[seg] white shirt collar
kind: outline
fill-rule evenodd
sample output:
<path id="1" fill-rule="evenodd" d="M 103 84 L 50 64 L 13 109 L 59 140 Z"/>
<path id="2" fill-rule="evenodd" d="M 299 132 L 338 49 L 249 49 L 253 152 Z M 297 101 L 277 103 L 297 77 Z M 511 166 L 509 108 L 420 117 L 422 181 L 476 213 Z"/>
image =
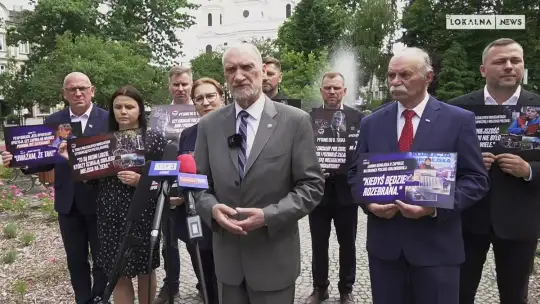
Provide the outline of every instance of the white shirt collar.
<path id="1" fill-rule="evenodd" d="M 89 108 L 88 108 L 86 112 L 81 115 L 77 115 L 73 113 L 71 107 L 69 107 L 70 117 L 70 118 L 79 117 L 84 117 L 89 118 L 91 112 L 93 108 L 93 103 L 91 103 Z"/>
<path id="2" fill-rule="evenodd" d="M 520 84 L 514 93 L 507 101 L 503 102 L 502 106 L 503 105 L 516 105 L 520 96 L 521 90 L 521 86 Z M 497 105 L 497 103 L 494 99 L 489 92 L 487 88 L 487 84 L 484 87 L 484 100 L 485 104 L 492 104 Z"/>
<path id="3" fill-rule="evenodd" d="M 343 107 L 343 102 L 341 102 L 340 105 L 340 110 L 343 110 L 344 106 Z M 323 101 L 323 109 L 327 108 L 326 107 L 326 105 Z"/>
<path id="4" fill-rule="evenodd" d="M 238 105 L 235 101 L 236 118 L 238 118 L 238 114 L 243 110 L 245 110 L 250 116 L 256 120 L 258 120 L 261 118 L 263 110 L 265 105 L 266 99 L 264 94 L 261 94 L 261 95 L 258 100 L 254 102 L 251 106 L 246 109 L 244 109 Z"/>
<path id="5" fill-rule="evenodd" d="M 430 96 L 426 91 L 425 96 L 421 103 L 416 106 L 416 107 L 412 109 L 419 118 L 421 118 L 426 106 Z M 401 117 L 403 112 L 406 108 L 399 102 L 398 103 L 398 119 Z"/>

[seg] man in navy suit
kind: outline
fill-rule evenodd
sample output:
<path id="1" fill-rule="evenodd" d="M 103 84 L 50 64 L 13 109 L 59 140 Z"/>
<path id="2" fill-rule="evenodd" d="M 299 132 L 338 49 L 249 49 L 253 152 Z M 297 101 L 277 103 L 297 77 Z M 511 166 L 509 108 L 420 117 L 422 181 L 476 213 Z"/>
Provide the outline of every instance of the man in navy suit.
<path id="1" fill-rule="evenodd" d="M 461 211 L 470 207 L 480 200 L 489 190 L 488 174 L 484 167 L 476 131 L 474 113 L 438 101 L 427 93 L 427 89 L 434 76 L 429 55 L 419 48 L 407 48 L 400 54 L 394 55 L 389 64 L 388 75 L 389 89 L 395 102 L 364 118 L 361 122 L 357 156 L 361 153 L 382 153 L 403 151 L 458 152 L 456 179 L 455 206 L 453 210 L 411 205 L 401 201 L 389 202 L 385 204 L 370 204 L 362 207 L 368 217 L 367 242 L 373 300 L 373 304 L 399 304 L 404 303 L 425 304 L 459 304 L 459 292 L 460 264 L 464 262 L 464 251 L 461 230 Z M 355 188 L 357 166 L 355 162 L 350 168 L 349 181 Z"/>
<path id="2" fill-rule="evenodd" d="M 97 235 L 96 207 L 96 191 L 82 182 L 75 182 L 72 177 L 72 171 L 67 162 L 61 162 L 53 165 L 45 165 L 24 169 L 22 173 L 29 174 L 54 170 L 55 177 L 54 184 L 55 194 L 54 203 L 55 209 L 58 213 L 58 220 L 61 234 L 67 258 L 67 263 L 77 304 L 90 304 L 97 297 L 102 297 L 107 281 L 107 275 L 100 266 L 95 263 L 99 250 Z M 65 77 L 63 88 L 63 95 L 70 106 L 47 117 L 44 123 L 59 124 L 74 122 L 81 122 L 83 136 L 91 136 L 107 131 L 108 112 L 93 104 L 94 89 L 87 75 L 79 72 L 72 72 Z M 9 152 L 2 152 L 3 166 L 9 166 L 12 156 Z M 92 256 L 93 264 L 91 269 L 89 258 L 89 252 Z"/>

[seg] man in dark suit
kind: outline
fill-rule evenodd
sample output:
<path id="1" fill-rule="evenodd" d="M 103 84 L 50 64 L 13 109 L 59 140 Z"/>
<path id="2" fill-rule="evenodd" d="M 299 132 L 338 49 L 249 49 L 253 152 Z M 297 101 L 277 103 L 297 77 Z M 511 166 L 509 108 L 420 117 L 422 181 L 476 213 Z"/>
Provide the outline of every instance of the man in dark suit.
<path id="1" fill-rule="evenodd" d="M 455 205 L 453 210 L 411 205 L 399 200 L 385 204 L 369 204 L 362 207 L 368 216 L 367 243 L 373 300 L 373 304 L 387 304 L 406 303 L 411 300 L 415 304 L 458 304 L 460 264 L 464 262 L 464 253 L 461 229 L 461 211 L 471 207 L 489 191 L 489 180 L 483 163 L 475 126 L 475 118 L 473 113 L 438 101 L 427 93 L 427 88 L 433 77 L 431 61 L 427 53 L 417 48 L 407 48 L 395 56 L 389 62 L 388 77 L 389 87 L 395 102 L 364 118 L 361 123 L 357 157 L 349 172 L 349 181 L 355 188 L 358 156 L 362 153 L 385 153 L 402 151 L 458 152 L 456 179 Z"/>
<path id="2" fill-rule="evenodd" d="M 493 245 L 497 274 L 497 279 L 501 303 L 527 304 L 529 279 L 533 265 L 538 239 L 540 235 L 540 164 L 539 159 L 523 160 L 523 153 L 519 152 L 515 154 L 501 154 L 483 153 L 485 167 L 489 172 L 492 183 L 491 191 L 480 203 L 463 213 L 463 236 L 465 244 L 466 260 L 461 269 L 460 304 L 473 304 L 475 296 L 481 277 L 483 266 L 491 243 Z M 490 43 L 484 50 L 480 70 L 486 81 L 486 86 L 481 90 L 450 100 L 449 103 L 457 105 L 505 105 L 540 106 L 540 96 L 525 90 L 520 86 L 524 71 L 523 49 L 518 43 L 510 39 L 503 38 Z"/>
<path id="3" fill-rule="evenodd" d="M 97 237 L 96 206 L 96 193 L 94 189 L 83 182 L 75 182 L 72 177 L 72 170 L 67 162 L 62 162 L 52 165 L 45 165 L 24 169 L 22 173 L 29 174 L 54 170 L 54 186 L 55 192 L 54 205 L 58 215 L 59 226 L 67 258 L 67 263 L 77 304 L 85 304 L 92 303 L 95 298 L 103 294 L 107 281 L 107 275 L 100 266 L 95 263 L 100 250 Z M 91 136 L 107 131 L 108 112 L 93 104 L 94 88 L 86 75 L 79 72 L 72 72 L 65 77 L 63 88 L 63 96 L 70 103 L 68 107 L 47 117 L 43 123 L 60 124 L 74 122 L 80 122 L 84 136 Z M 2 152 L 2 158 L 5 166 L 9 166 L 12 156 L 9 152 Z M 92 257 L 92 271 L 89 260 L 89 252 Z"/>
<path id="4" fill-rule="evenodd" d="M 341 172 L 326 173 L 325 189 L 322 201 L 309 215 L 309 220 L 312 243 L 312 273 L 314 290 L 308 299 L 308 303 L 317 304 L 329 298 L 328 287 L 330 283 L 328 279 L 329 263 L 328 251 L 332 220 L 333 220 L 339 245 L 339 262 L 340 266 L 338 288 L 340 295 L 340 303 L 353 303 L 352 288 L 355 282 L 356 266 L 356 249 L 355 245 L 358 217 L 358 207 L 353 204 L 350 187 L 347 182 L 347 170 Z M 323 76 L 320 90 L 324 103 L 322 108 L 338 110 L 332 119 L 331 126 L 325 129 L 323 136 L 334 137 L 343 136 L 347 137 L 347 131 L 351 126 L 351 122 L 358 122 L 364 116 L 356 110 L 343 104 L 342 100 L 347 91 L 343 75 L 335 72 L 329 72 Z M 347 159 L 346 168 L 348 168 L 351 158 L 351 153 L 347 153 Z M 345 123 L 344 128 L 338 128 Z"/>

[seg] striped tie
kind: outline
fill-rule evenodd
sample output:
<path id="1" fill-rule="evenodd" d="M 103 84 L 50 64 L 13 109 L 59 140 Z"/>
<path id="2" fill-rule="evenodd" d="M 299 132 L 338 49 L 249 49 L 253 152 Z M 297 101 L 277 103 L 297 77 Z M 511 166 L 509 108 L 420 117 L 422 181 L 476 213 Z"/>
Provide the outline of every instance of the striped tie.
<path id="1" fill-rule="evenodd" d="M 247 159 L 247 155 L 246 151 L 247 145 L 247 118 L 249 117 L 249 113 L 243 110 L 238 114 L 238 115 L 240 119 L 239 132 L 242 138 L 242 144 L 240 148 L 240 152 L 238 155 L 238 160 L 240 172 L 240 178 L 242 179 L 244 176 L 244 171 Z"/>

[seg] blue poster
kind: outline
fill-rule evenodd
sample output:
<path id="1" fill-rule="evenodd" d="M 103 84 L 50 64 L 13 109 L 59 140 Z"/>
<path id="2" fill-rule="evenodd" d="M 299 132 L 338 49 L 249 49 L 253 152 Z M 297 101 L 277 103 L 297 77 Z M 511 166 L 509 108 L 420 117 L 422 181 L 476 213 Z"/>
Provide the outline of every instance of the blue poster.
<path id="1" fill-rule="evenodd" d="M 376 203 L 381 204 L 392 203 L 396 200 L 400 200 L 408 204 L 449 209 L 454 209 L 454 199 L 456 175 L 457 153 L 421 152 L 397 152 L 395 153 L 377 154 L 373 153 L 361 154 L 358 160 L 356 181 L 352 189 L 354 201 L 358 204 Z"/>
<path id="2" fill-rule="evenodd" d="M 41 165 L 52 164 L 59 162 L 64 162 L 65 160 L 58 152 L 59 145 L 63 141 L 81 136 L 81 122 L 57 124 L 49 124 L 22 126 L 5 127 L 4 134 L 6 145 L 6 150 L 13 155 L 10 167 L 29 167 Z"/>

